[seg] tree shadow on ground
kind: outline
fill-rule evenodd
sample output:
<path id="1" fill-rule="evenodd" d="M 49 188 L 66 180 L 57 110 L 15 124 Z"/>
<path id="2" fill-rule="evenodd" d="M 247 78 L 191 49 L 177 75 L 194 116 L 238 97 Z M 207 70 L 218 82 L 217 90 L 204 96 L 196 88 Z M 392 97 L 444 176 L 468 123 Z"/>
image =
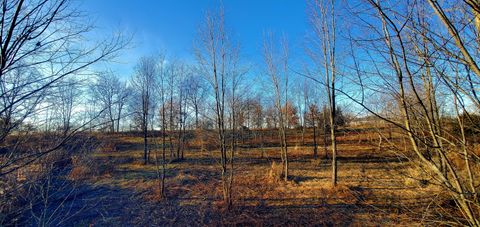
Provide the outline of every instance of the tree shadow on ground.
<path id="1" fill-rule="evenodd" d="M 25 211 L 23 216 L 20 220 L 20 224 L 38 226 L 43 222 L 49 226 L 67 226 L 92 225 L 111 225 L 117 223 L 124 223 L 129 215 L 128 207 L 135 206 L 141 202 L 138 194 L 130 190 L 107 186 L 98 186 L 62 179 L 56 179 L 51 182 L 48 192 L 48 200 L 40 199 L 33 201 L 31 209 Z M 42 191 L 44 194 L 48 191 Z"/>

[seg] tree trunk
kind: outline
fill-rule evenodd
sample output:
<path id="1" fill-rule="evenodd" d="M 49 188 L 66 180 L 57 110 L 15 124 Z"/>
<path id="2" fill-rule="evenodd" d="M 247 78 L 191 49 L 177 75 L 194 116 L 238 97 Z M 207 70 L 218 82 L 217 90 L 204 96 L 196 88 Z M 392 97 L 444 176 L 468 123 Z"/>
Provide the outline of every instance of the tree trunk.
<path id="1" fill-rule="evenodd" d="M 197 105 L 196 100 L 194 105 L 195 113 L 195 128 L 198 129 L 199 127 L 199 118 L 198 114 L 199 116 L 198 103 Z"/>
<path id="2" fill-rule="evenodd" d="M 332 125 L 330 129 L 331 129 L 330 134 L 331 132 L 331 137 L 332 155 L 332 183 L 335 187 L 337 183 L 337 160 L 336 137 L 335 133 L 336 127 L 334 122 L 333 121 L 335 120 L 331 120 L 331 125 Z M 335 115 L 334 110 L 333 113 L 331 117 L 333 119 Z"/>
<path id="3" fill-rule="evenodd" d="M 145 166 L 147 164 L 149 160 L 148 159 L 148 147 L 147 130 L 147 126 L 144 122 L 143 131 L 144 147 L 144 162 Z"/>
<path id="4" fill-rule="evenodd" d="M 326 110 L 327 110 L 325 106 L 324 105 L 323 112 L 323 140 L 325 156 L 325 159 L 328 159 L 328 155 L 327 134 L 327 129 Z"/>
<path id="5" fill-rule="evenodd" d="M 313 154 L 315 161 L 317 158 L 318 154 L 317 145 L 316 134 L 316 130 L 315 117 L 312 117 L 313 125 L 313 136 L 314 156 Z"/>

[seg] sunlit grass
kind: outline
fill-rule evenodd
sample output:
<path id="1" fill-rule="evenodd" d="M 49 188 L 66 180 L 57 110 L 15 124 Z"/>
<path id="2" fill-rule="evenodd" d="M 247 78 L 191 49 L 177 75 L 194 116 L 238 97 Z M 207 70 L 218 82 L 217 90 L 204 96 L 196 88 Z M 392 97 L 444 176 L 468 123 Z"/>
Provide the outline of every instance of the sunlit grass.
<path id="1" fill-rule="evenodd" d="M 358 206 L 387 207 L 393 204 L 404 204 L 401 206 L 412 206 L 413 202 L 425 203 L 430 196 L 438 192 L 436 185 L 421 185 L 420 181 L 426 177 L 413 168 L 409 162 L 396 161 L 392 162 L 382 159 L 393 155 L 387 151 L 382 151 L 374 144 L 347 143 L 338 145 L 340 159 L 338 166 L 339 185 L 333 188 L 331 184 L 331 173 L 330 158 L 327 159 L 323 145 L 318 144 L 318 160 L 313 160 L 313 147 L 293 143 L 289 148 L 290 181 L 285 183 L 277 176 L 272 176 L 273 165 L 280 167 L 280 147 L 250 148 L 239 148 L 235 156 L 235 172 L 233 188 L 234 192 L 233 196 L 236 206 L 265 207 L 272 209 L 281 209 L 291 207 L 305 207 L 304 209 L 321 206 Z M 178 200 L 180 206 L 204 207 L 209 206 L 221 207 L 222 192 L 218 151 L 185 150 L 185 160 L 171 159 L 170 150 L 166 148 L 166 197 Z M 92 156 L 100 162 L 108 162 L 113 164 L 113 172 L 103 177 L 96 178 L 93 184 L 110 186 L 133 190 L 141 194 L 147 202 L 159 200 L 159 174 L 162 170 L 162 165 L 156 165 L 155 156 L 161 161 L 161 150 L 155 148 L 150 151 L 150 163 L 144 165 L 143 158 L 142 139 L 133 137 L 119 137 L 117 142 L 125 148 L 115 152 L 96 151 Z M 406 221 L 404 213 L 392 216 Z M 365 214 L 358 214 L 359 218 L 365 218 Z M 375 213 L 366 217 L 371 218 L 378 214 Z M 280 169 L 276 169 L 279 175 Z M 348 138 L 355 140 L 359 138 Z"/>

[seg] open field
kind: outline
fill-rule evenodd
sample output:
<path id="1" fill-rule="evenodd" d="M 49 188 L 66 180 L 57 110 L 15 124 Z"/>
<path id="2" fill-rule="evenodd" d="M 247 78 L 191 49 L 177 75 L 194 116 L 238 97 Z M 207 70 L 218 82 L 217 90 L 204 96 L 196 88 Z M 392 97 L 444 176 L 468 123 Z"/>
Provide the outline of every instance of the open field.
<path id="1" fill-rule="evenodd" d="M 331 167 L 330 160 L 325 158 L 321 144 L 318 160 L 312 158 L 312 147 L 304 146 L 289 146 L 290 180 L 286 183 L 279 180 L 280 168 L 279 147 L 259 148 L 239 148 L 234 162 L 233 207 L 228 213 L 222 203 L 220 172 L 218 151 L 203 151 L 196 149 L 186 149 L 184 160 L 173 161 L 167 165 L 166 176 L 166 199 L 159 199 L 157 166 L 153 162 L 147 165 L 142 164 L 142 138 L 123 135 L 108 135 L 109 144 L 115 144 L 115 151 L 99 149 L 90 155 L 89 165 L 75 164 L 69 176 L 71 180 L 77 181 L 89 189 L 79 195 L 86 197 L 84 207 L 91 206 L 90 211 L 71 219 L 73 224 L 80 220 L 86 223 L 127 225 L 131 224 L 144 225 L 287 225 L 307 224 L 332 225 L 425 225 L 435 219 L 436 205 L 442 196 L 436 186 L 427 183 L 425 177 L 412 167 L 407 159 L 399 157 L 385 150 L 378 150 L 376 146 L 365 144 L 356 145 L 352 140 L 358 141 L 358 136 L 348 136 L 340 137 L 339 156 L 338 187 L 332 188 L 330 182 Z M 161 149 L 153 149 L 151 154 L 152 158 Z"/>

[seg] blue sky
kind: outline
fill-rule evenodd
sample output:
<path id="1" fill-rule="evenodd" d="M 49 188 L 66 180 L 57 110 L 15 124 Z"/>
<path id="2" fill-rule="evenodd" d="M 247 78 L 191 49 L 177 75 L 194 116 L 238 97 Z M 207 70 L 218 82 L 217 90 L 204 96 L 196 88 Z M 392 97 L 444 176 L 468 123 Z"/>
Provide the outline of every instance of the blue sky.
<path id="1" fill-rule="evenodd" d="M 96 27 L 95 36 L 107 36 L 114 31 L 121 31 L 134 36 L 132 48 L 125 50 L 119 58 L 118 63 L 102 66 L 111 68 L 124 78 L 130 76 L 133 72 L 133 68 L 136 62 L 141 56 L 154 54 L 160 52 L 166 52 L 167 56 L 182 59 L 189 61 L 194 61 L 192 48 L 195 36 L 207 10 L 215 10 L 219 4 L 219 0 L 145 0 L 141 1 L 125 0 L 85 0 L 81 4 L 81 8 L 87 13 Z M 225 19 L 227 25 L 233 32 L 235 39 L 240 42 L 242 49 L 242 56 L 245 61 L 253 64 L 262 63 L 261 51 L 263 37 L 265 32 L 272 32 L 279 35 L 284 33 L 289 40 L 290 50 L 295 51 L 303 51 L 303 46 L 305 34 L 308 29 L 308 24 L 306 10 L 306 2 L 302 0 L 224 0 Z M 290 53 L 294 56 L 297 53 Z"/>

